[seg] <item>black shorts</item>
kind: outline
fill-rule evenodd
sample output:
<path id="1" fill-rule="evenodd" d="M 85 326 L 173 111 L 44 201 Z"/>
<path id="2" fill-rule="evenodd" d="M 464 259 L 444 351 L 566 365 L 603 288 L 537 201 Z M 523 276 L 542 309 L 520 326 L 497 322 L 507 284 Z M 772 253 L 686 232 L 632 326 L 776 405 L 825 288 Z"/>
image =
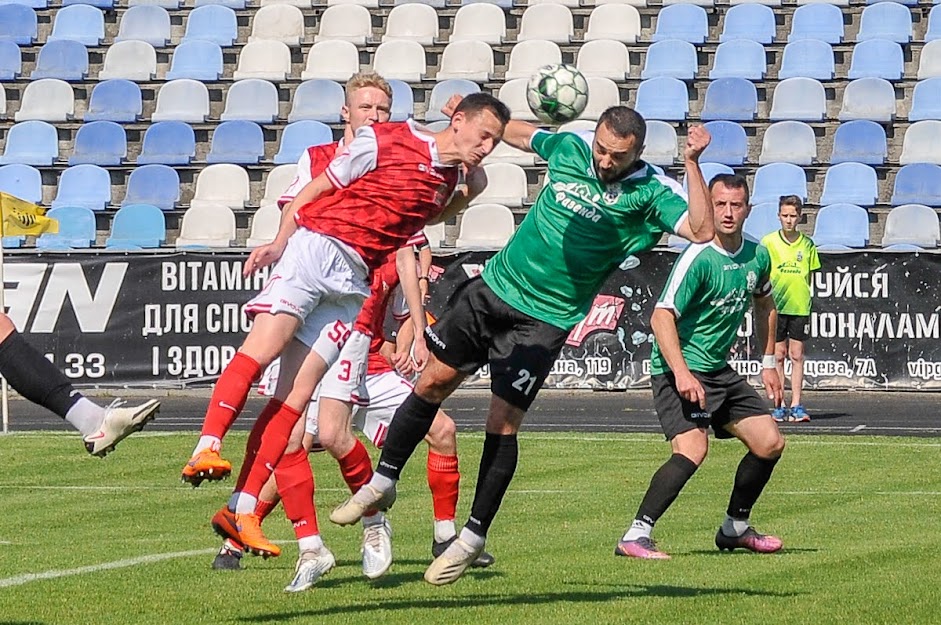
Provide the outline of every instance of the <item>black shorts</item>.
<path id="1" fill-rule="evenodd" d="M 800 316 L 794 315 L 778 314 L 775 335 L 775 342 L 782 342 L 789 338 L 801 342 L 806 341 L 809 336 L 810 330 L 810 320 L 809 316 Z"/>
<path id="2" fill-rule="evenodd" d="M 711 425 L 717 438 L 730 438 L 734 436 L 722 427 L 747 417 L 770 413 L 768 405 L 743 377 L 728 366 L 717 371 L 708 373 L 692 372 L 702 385 L 706 395 L 706 410 L 682 398 L 676 388 L 673 372 L 652 376 L 651 380 L 655 407 L 663 431 L 668 441 L 680 434 L 698 428 L 705 429 Z"/>
<path id="3" fill-rule="evenodd" d="M 498 297 L 479 276 L 461 285 L 450 298 L 444 313 L 438 321 L 426 328 L 426 341 L 429 349 L 441 362 L 466 374 L 472 374 L 485 364 L 490 364 L 492 393 L 524 411 L 528 409 L 549 373 L 568 335 L 568 331 L 538 320 L 513 308 Z"/>

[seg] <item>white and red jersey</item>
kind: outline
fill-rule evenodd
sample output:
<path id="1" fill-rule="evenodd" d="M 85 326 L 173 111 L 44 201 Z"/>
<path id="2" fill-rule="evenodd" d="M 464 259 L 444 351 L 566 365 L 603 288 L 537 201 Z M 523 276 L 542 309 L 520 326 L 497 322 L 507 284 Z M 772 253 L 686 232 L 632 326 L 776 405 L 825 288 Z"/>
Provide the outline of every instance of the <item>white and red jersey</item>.
<path id="1" fill-rule="evenodd" d="M 337 151 L 343 146 L 342 141 L 308 147 L 302 155 L 297 164 L 297 172 L 293 181 L 277 200 L 279 208 L 292 201 L 305 186 L 324 171 L 336 155 Z"/>
<path id="2" fill-rule="evenodd" d="M 412 120 L 405 122 L 375 124 L 359 128 L 353 142 L 339 151 L 324 173 L 338 191 L 300 207 L 295 218 L 300 226 L 336 239 L 355 250 L 370 269 L 377 269 L 390 253 L 400 248 L 431 219 L 443 211 L 458 181 L 460 167 L 444 165 L 438 159 L 436 144 L 433 136 L 417 131 Z"/>

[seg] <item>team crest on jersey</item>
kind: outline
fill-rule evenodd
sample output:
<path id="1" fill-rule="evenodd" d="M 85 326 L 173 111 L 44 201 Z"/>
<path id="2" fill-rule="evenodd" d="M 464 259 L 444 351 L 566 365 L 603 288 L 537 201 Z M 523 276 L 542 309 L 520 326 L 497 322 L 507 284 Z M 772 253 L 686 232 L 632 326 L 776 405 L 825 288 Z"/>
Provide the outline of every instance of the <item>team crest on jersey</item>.
<path id="1" fill-rule="evenodd" d="M 753 271 L 749 271 L 746 278 L 747 282 L 747 289 L 750 291 L 754 291 L 757 285 L 757 274 Z"/>
<path id="2" fill-rule="evenodd" d="M 797 261 L 800 262 L 803 260 L 803 255 L 802 251 L 798 251 L 796 257 Z"/>
<path id="3" fill-rule="evenodd" d="M 606 188 L 603 198 L 606 204 L 613 204 L 617 202 L 621 195 L 622 190 L 620 184 L 609 184 Z"/>

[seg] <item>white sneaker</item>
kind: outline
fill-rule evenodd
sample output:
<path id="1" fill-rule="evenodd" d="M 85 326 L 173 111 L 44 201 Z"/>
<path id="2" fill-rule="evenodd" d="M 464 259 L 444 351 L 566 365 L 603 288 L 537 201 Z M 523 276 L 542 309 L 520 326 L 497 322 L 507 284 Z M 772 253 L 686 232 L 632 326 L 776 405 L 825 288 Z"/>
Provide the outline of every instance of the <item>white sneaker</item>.
<path id="1" fill-rule="evenodd" d="M 383 492 L 366 483 L 355 494 L 332 510 L 329 517 L 332 523 L 344 526 L 353 524 L 359 521 L 367 511 L 374 509 L 385 511 L 392 506 L 396 498 L 396 491 L 394 486 L 389 492 Z"/>
<path id="2" fill-rule="evenodd" d="M 457 537 L 444 552 L 433 561 L 424 574 L 425 581 L 434 585 L 443 585 L 452 583 L 461 577 L 467 568 L 473 564 L 483 550 L 483 546 L 476 549 Z"/>
<path id="3" fill-rule="evenodd" d="M 387 573 L 392 563 L 392 547 L 391 543 L 392 529 L 387 519 L 383 516 L 380 522 L 364 526 L 362 552 L 363 574 L 369 579 L 373 580 L 381 577 Z"/>
<path id="4" fill-rule="evenodd" d="M 159 400 L 150 400 L 138 406 L 128 407 L 123 407 L 126 402 L 122 400 L 114 400 L 107 409 L 101 425 L 98 431 L 83 438 L 86 450 L 91 454 L 98 457 L 103 457 L 112 451 L 118 443 L 131 434 L 142 429 L 146 423 L 154 418 L 160 407 Z"/>
<path id="5" fill-rule="evenodd" d="M 284 588 L 284 592 L 302 592 L 312 587 L 318 580 L 335 566 L 335 557 L 327 547 L 324 546 L 316 550 L 302 552 L 295 567 L 296 573 L 291 583 Z"/>

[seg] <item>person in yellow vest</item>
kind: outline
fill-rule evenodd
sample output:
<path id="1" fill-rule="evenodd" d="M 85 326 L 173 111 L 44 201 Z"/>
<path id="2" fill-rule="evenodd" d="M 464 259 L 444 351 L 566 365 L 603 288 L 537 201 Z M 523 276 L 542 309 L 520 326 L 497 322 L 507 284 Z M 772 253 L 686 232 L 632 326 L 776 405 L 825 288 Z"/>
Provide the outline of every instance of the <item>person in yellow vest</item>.
<path id="1" fill-rule="evenodd" d="M 775 354 L 777 370 L 784 385 L 785 377 L 784 366 L 786 357 L 791 359 L 791 379 L 792 395 L 789 409 L 785 403 L 774 408 L 771 415 L 778 421 L 807 422 L 810 417 L 803 405 L 801 397 L 804 367 L 804 343 L 809 337 L 812 300 L 810 282 L 812 273 L 821 267 L 816 246 L 813 240 L 796 229 L 802 214 L 802 200 L 794 194 L 780 197 L 778 214 L 782 228 L 763 237 L 761 243 L 768 249 L 771 260 L 771 278 L 775 303 L 778 311 Z"/>

